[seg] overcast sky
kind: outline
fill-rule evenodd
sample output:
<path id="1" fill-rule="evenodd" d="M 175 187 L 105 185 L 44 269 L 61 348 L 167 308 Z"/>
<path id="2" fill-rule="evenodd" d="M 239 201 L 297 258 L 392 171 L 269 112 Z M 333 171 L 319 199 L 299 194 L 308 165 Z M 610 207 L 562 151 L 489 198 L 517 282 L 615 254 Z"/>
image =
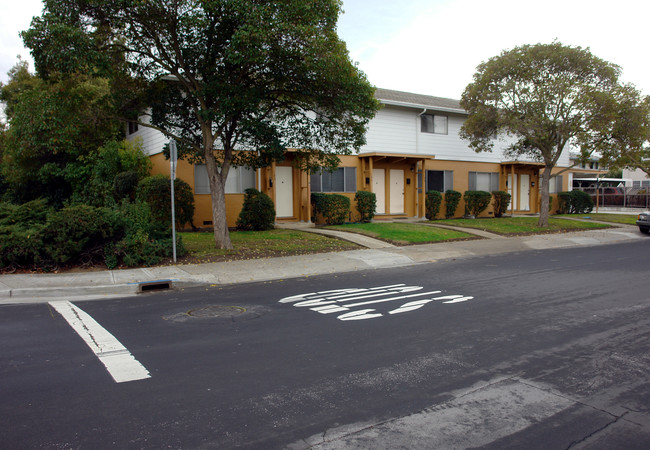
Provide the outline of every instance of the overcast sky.
<path id="1" fill-rule="evenodd" d="M 477 65 L 504 50 L 525 44 L 549 43 L 556 39 L 565 44 L 590 48 L 596 56 L 621 66 L 623 81 L 635 84 L 646 95 L 650 94 L 650 59 L 648 55 L 649 36 L 646 28 L 650 14 L 650 3 L 646 0 L 543 0 L 343 0 L 344 13 L 339 20 L 339 35 L 347 44 L 351 57 L 366 74 L 371 83 L 378 87 L 458 99 L 464 88 L 470 81 Z M 18 53 L 29 60 L 29 53 L 23 47 L 17 32 L 28 27 L 32 17 L 41 13 L 42 3 L 35 0 L 0 0 L 0 81 L 7 82 L 6 72 L 15 64 Z"/>

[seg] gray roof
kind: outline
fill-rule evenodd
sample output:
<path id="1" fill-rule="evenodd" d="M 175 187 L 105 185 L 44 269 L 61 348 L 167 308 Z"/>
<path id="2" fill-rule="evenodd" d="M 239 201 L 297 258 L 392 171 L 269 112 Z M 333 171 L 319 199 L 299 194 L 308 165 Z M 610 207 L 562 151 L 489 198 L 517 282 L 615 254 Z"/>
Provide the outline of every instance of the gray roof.
<path id="1" fill-rule="evenodd" d="M 374 96 L 383 103 L 388 104 L 399 105 L 437 110 L 456 110 L 459 112 L 465 112 L 460 105 L 459 100 L 437 97 L 392 90 L 377 88 Z"/>

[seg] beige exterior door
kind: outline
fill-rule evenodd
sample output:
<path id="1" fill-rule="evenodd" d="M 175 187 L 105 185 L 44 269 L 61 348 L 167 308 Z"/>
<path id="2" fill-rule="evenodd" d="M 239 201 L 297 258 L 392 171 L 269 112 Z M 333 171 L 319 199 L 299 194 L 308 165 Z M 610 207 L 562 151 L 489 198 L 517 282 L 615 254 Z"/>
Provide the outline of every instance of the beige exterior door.
<path id="1" fill-rule="evenodd" d="M 404 213 L 404 170 L 390 169 L 390 214 L 400 214 Z"/>
<path id="2" fill-rule="evenodd" d="M 276 166 L 276 185 L 275 189 L 276 199 L 276 214 L 278 218 L 289 217 L 293 217 L 294 213 L 293 196 L 293 172 L 292 167 Z"/>
<path id="3" fill-rule="evenodd" d="M 372 173 L 373 179 L 372 188 L 374 193 L 376 197 L 376 210 L 377 214 L 386 214 L 385 193 L 385 173 L 384 169 L 373 169 Z"/>
<path id="4" fill-rule="evenodd" d="M 520 189 L 519 210 L 524 211 L 530 211 L 530 174 L 519 174 L 520 182 L 520 186 L 519 184 Z"/>

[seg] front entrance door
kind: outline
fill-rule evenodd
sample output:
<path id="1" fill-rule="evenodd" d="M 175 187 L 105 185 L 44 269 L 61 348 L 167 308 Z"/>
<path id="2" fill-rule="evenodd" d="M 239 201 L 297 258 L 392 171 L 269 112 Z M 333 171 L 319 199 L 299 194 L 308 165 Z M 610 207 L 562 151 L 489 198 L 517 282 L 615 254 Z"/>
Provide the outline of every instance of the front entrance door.
<path id="1" fill-rule="evenodd" d="M 372 173 L 373 179 L 373 192 L 376 197 L 376 210 L 377 214 L 386 214 L 385 197 L 385 173 L 384 169 L 373 169 Z"/>
<path id="2" fill-rule="evenodd" d="M 530 211 L 530 174 L 520 174 L 519 179 L 520 177 L 520 191 L 519 210 L 524 211 Z"/>
<path id="3" fill-rule="evenodd" d="M 404 171 L 402 170 L 390 169 L 390 214 L 400 214 L 404 213 Z"/>
<path id="4" fill-rule="evenodd" d="M 293 201 L 293 172 L 292 167 L 276 166 L 275 176 L 276 174 L 276 214 L 278 218 L 293 217 L 294 214 L 293 209 L 294 208 Z"/>
<path id="5" fill-rule="evenodd" d="M 511 196 L 510 203 L 508 209 L 517 209 L 517 205 L 518 201 L 517 196 L 517 174 L 514 175 L 514 182 L 512 174 L 508 174 L 507 185 L 508 183 L 508 192 Z M 513 204 L 515 207 L 513 208 Z"/>

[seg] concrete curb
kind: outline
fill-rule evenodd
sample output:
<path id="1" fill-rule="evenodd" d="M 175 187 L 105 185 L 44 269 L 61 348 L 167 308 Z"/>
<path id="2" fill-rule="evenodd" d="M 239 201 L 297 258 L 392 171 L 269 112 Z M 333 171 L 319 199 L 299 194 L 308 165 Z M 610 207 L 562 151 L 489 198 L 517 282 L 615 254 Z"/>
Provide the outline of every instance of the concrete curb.
<path id="1" fill-rule="evenodd" d="M 446 242 L 398 247 L 358 234 L 302 227 L 301 231 L 311 231 L 342 238 L 344 234 L 350 240 L 366 247 L 365 249 L 274 258 L 191 265 L 165 266 L 114 271 L 102 271 L 82 273 L 0 275 L 0 304 L 44 302 L 65 299 L 86 300 L 129 297 L 144 292 L 143 286 L 148 285 L 155 291 L 157 282 L 168 281 L 169 285 L 163 290 L 194 288 L 204 286 L 259 282 L 385 268 L 399 267 L 455 259 L 533 250 L 555 249 L 612 244 L 648 239 L 631 225 L 622 225 L 606 229 L 558 234 L 546 234 L 515 237 L 505 237 L 474 229 L 461 229 L 484 239 Z"/>

